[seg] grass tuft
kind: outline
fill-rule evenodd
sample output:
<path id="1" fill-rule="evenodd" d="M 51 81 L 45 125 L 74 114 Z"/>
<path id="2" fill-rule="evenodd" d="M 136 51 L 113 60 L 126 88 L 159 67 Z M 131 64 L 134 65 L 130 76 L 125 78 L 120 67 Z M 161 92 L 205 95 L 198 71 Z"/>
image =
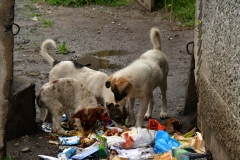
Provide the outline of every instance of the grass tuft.
<path id="1" fill-rule="evenodd" d="M 160 0 L 155 0 L 155 2 L 156 6 L 165 10 L 168 16 L 168 20 L 169 19 L 175 22 L 181 22 L 183 26 L 190 27 L 194 27 L 195 21 L 195 6 L 196 0 Z"/>
<path id="2" fill-rule="evenodd" d="M 65 40 L 62 44 L 63 45 L 59 45 L 58 48 L 58 54 L 68 54 L 69 52 L 68 48 L 67 47 Z"/>
<path id="3" fill-rule="evenodd" d="M 49 20 L 45 18 L 39 17 L 39 19 L 41 22 L 43 26 L 48 27 L 53 25 L 53 21 Z"/>

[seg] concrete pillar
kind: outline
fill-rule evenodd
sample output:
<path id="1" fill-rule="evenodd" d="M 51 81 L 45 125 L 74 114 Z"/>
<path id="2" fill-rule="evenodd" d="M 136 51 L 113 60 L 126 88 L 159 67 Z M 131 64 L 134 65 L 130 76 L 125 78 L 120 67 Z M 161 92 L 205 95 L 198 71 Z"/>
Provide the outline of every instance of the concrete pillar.
<path id="1" fill-rule="evenodd" d="M 14 20 L 14 8 L 15 0 L 0 0 L 0 159 L 4 159 L 6 155 L 6 150 L 5 129 L 5 125 L 7 120 L 8 108 L 8 107 L 12 105 L 12 93 L 13 71 L 13 49 L 14 43 L 12 27 Z"/>

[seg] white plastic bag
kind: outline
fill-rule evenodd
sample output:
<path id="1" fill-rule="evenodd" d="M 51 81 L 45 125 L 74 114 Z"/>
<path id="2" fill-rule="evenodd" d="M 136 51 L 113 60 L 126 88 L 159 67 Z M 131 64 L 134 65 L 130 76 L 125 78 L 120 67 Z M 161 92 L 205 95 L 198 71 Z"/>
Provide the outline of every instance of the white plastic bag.
<path id="1" fill-rule="evenodd" d="M 126 142 L 126 140 L 119 136 L 103 136 L 105 137 L 107 141 L 108 147 L 115 146 L 121 148 L 120 142 L 121 143 Z"/>
<path id="2" fill-rule="evenodd" d="M 137 130 L 138 130 L 138 134 L 136 134 L 136 135 L 132 137 L 134 141 L 134 142 L 131 148 L 136 148 L 148 146 L 154 142 L 155 138 L 156 131 L 154 130 L 149 130 L 145 128 L 142 128 L 138 127 Z"/>
<path id="3" fill-rule="evenodd" d="M 135 132 L 136 131 L 138 132 L 133 134 L 132 133 L 132 137 L 134 141 L 133 145 L 129 148 L 136 148 L 148 146 L 154 142 L 155 138 L 156 131 L 154 130 L 148 130 L 145 128 L 140 128 L 142 127 L 135 128 L 133 127 L 129 129 Z M 121 148 L 122 148 L 121 143 L 126 142 L 127 141 L 123 138 L 119 136 L 104 136 L 107 140 L 108 147 L 115 146 Z"/>

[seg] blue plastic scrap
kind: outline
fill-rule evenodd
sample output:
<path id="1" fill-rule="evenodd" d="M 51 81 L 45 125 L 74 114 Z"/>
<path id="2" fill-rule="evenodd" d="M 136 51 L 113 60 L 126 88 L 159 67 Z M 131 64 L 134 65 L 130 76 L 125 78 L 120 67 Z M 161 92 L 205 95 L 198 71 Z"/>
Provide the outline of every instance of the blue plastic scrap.
<path id="1" fill-rule="evenodd" d="M 164 153 L 174 148 L 180 147 L 181 143 L 174 139 L 170 137 L 170 136 L 167 132 L 160 130 L 158 130 L 156 134 L 155 139 L 154 151 L 157 155 L 158 154 Z"/>

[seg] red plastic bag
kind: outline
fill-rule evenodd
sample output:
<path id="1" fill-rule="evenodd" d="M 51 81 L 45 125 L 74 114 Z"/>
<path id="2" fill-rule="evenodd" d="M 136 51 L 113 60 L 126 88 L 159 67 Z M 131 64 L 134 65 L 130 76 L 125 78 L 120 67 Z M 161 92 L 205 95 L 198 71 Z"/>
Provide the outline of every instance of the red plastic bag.
<path id="1" fill-rule="evenodd" d="M 157 120 L 153 119 L 149 119 L 148 121 L 147 128 L 150 130 L 156 130 L 156 131 L 160 130 L 164 130 L 164 126 L 160 124 Z"/>

